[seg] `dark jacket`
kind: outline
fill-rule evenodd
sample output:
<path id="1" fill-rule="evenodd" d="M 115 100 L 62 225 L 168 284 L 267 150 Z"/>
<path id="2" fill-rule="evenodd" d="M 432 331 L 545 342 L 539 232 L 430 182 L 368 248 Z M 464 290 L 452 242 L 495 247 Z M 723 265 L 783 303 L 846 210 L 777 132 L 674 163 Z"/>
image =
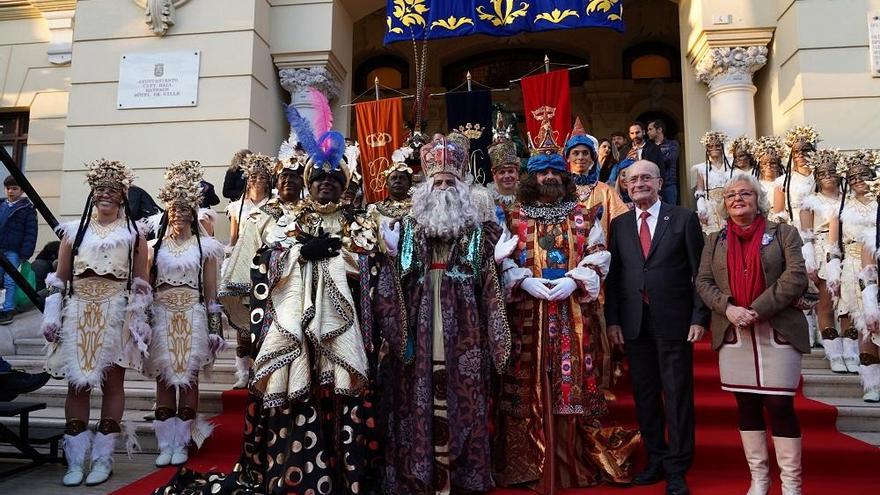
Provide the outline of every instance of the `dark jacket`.
<path id="1" fill-rule="evenodd" d="M 670 139 L 665 139 L 662 143 L 658 145 L 661 153 L 663 164 L 659 164 L 665 185 L 669 184 L 672 185 L 678 184 L 678 170 L 679 146 L 677 141 Z"/>
<path id="2" fill-rule="evenodd" d="M 201 208 L 209 208 L 213 206 L 218 205 L 220 201 L 219 197 L 215 194 L 214 186 L 210 183 L 204 180 L 200 182 L 202 189 L 202 201 L 200 205 Z"/>
<path id="3" fill-rule="evenodd" d="M 607 325 L 621 325 L 625 339 L 637 339 L 641 328 L 643 304 L 643 291 L 647 292 L 651 310 L 652 325 L 657 339 L 686 340 L 690 325 L 708 326 L 709 312 L 697 293 L 694 284 L 704 243 L 700 224 L 695 212 L 684 208 L 662 203 L 650 250 L 646 259 L 642 252 L 634 209 L 617 217 L 611 223 L 610 245 L 611 263 L 606 282 L 605 317 Z"/>
<path id="4" fill-rule="evenodd" d="M 761 320 L 769 321 L 772 328 L 801 353 L 810 353 L 810 347 L 807 322 L 803 312 L 791 306 L 800 298 L 808 283 L 804 260 L 801 253 L 802 241 L 795 226 L 766 221 L 765 239 L 772 238 L 761 249 L 761 264 L 767 287 L 751 305 Z M 710 235 L 703 253 L 696 285 L 701 298 L 712 311 L 712 348 L 721 348 L 726 331 L 732 326 L 726 316 L 726 307 L 731 300 L 727 262 L 727 242 L 726 229 Z"/>
<path id="5" fill-rule="evenodd" d="M 149 217 L 159 212 L 160 209 L 150 195 L 143 189 L 135 185 L 131 185 L 128 190 L 127 197 L 131 212 L 132 220 L 137 221 L 141 219 Z"/>
<path id="6" fill-rule="evenodd" d="M 665 167 L 666 167 L 660 147 L 650 140 L 646 140 L 642 153 L 641 159 L 650 161 L 658 165 L 661 173 L 661 177 L 665 177 L 666 171 Z M 620 156 L 620 161 L 623 161 L 628 155 L 632 147 L 632 143 L 631 143 L 625 147 Z"/>
<path id="7" fill-rule="evenodd" d="M 246 186 L 246 179 L 243 171 L 239 168 L 235 169 L 227 169 L 224 179 L 222 191 L 222 195 L 230 201 L 237 201 L 242 195 Z"/>
<path id="8" fill-rule="evenodd" d="M 37 221 L 35 208 L 28 198 L 22 197 L 14 206 L 4 225 L 0 225 L 0 250 L 17 252 L 21 261 L 30 259 L 34 252 L 37 238 Z"/>

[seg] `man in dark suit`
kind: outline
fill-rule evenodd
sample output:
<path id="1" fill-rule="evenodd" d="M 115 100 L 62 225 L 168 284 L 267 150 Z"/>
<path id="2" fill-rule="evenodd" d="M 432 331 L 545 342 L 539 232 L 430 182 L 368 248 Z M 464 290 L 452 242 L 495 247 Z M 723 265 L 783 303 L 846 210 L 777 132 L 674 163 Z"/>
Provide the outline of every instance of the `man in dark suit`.
<path id="1" fill-rule="evenodd" d="M 666 171 L 664 168 L 666 167 L 660 147 L 647 137 L 645 124 L 635 121 L 630 124 L 629 128 L 630 144 L 621 153 L 622 159 L 629 159 L 634 161 L 643 160 L 651 161 L 661 167 L 661 177 L 665 177 Z"/>
<path id="2" fill-rule="evenodd" d="M 698 218 L 692 210 L 660 202 L 659 195 L 662 184 L 659 167 L 654 162 L 639 160 L 628 169 L 628 191 L 635 209 L 612 220 L 610 240 L 611 265 L 606 281 L 605 314 L 610 341 L 615 344 L 623 344 L 630 364 L 631 379 L 641 433 L 649 456 L 648 467 L 634 478 L 633 484 L 642 485 L 667 480 L 666 494 L 681 495 L 690 493 L 685 481 L 685 473 L 691 464 L 694 449 L 693 356 L 692 343 L 702 339 L 710 314 L 694 288 L 704 242 Z"/>

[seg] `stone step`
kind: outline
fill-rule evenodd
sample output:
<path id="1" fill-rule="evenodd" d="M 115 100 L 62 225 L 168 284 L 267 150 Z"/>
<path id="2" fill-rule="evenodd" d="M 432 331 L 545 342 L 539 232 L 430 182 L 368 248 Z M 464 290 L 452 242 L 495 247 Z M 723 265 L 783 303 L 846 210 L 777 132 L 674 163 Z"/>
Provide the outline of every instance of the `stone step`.
<path id="1" fill-rule="evenodd" d="M 156 392 L 155 382 L 139 380 L 135 381 L 128 380 L 124 382 L 125 392 L 125 407 L 127 411 L 151 411 L 154 407 Z M 26 395 L 28 401 L 44 402 L 50 407 L 63 407 L 67 396 L 67 386 L 64 380 L 52 380 L 43 387 L 31 393 Z M 221 393 L 232 388 L 230 384 L 202 383 L 200 387 L 200 396 L 199 411 L 208 414 L 215 414 L 221 412 Z M 100 409 L 102 398 L 101 390 L 96 390 L 91 393 L 90 400 L 90 407 Z"/>
<path id="2" fill-rule="evenodd" d="M 880 447 L 880 432 L 843 432 L 847 435 L 869 444 L 876 447 Z"/>
<path id="3" fill-rule="evenodd" d="M 26 357 L 44 357 L 46 354 L 46 341 L 41 338 L 21 338 L 15 340 L 15 356 Z M 218 354 L 218 358 L 231 359 L 235 359 L 235 347 L 236 343 L 234 339 L 232 340 L 227 339 L 227 347 Z"/>
<path id="4" fill-rule="evenodd" d="M 803 389 L 806 396 L 813 398 L 837 397 L 846 398 L 860 398 L 863 392 L 860 382 L 859 376 L 855 374 L 837 374 L 826 368 L 818 368 L 814 369 L 804 369 L 802 374 L 803 378 Z"/>
<path id="5" fill-rule="evenodd" d="M 861 400 L 861 395 L 857 398 L 825 397 L 814 399 L 837 408 L 838 412 L 837 423 L 837 428 L 842 432 L 880 433 L 880 404 L 876 404 L 867 403 Z"/>
<path id="6" fill-rule="evenodd" d="M 200 375 L 200 383 L 209 383 L 226 384 L 230 385 L 235 383 L 235 362 L 231 359 L 221 358 L 216 360 L 211 370 L 208 372 L 203 371 Z M 14 356 L 6 359 L 14 368 L 34 373 L 43 371 L 43 367 L 45 363 L 45 358 L 41 357 L 23 356 Z M 133 370 L 127 370 L 125 379 L 132 381 L 151 381 L 153 380 Z"/>

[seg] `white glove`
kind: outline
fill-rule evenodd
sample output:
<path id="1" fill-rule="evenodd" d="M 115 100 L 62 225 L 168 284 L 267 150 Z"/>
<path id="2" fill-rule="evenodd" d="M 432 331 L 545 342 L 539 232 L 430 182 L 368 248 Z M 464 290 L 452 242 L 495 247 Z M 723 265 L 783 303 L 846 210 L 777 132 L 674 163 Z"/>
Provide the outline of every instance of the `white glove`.
<path id="1" fill-rule="evenodd" d="M 559 301 L 568 298 L 577 288 L 577 283 L 572 278 L 564 277 L 549 282 L 553 286 L 550 290 L 550 296 L 547 300 L 554 301 Z"/>
<path id="2" fill-rule="evenodd" d="M 520 288 L 537 299 L 548 300 L 550 299 L 550 289 L 545 285 L 551 282 L 547 279 L 532 277 L 524 279 L 521 283 Z"/>
<path id="3" fill-rule="evenodd" d="M 400 237 L 400 225 L 397 221 L 392 228 L 389 227 L 388 222 L 383 222 L 380 226 L 381 235 L 387 251 L 391 257 L 396 257 L 398 250 L 398 245 Z"/>
<path id="4" fill-rule="evenodd" d="M 509 232 L 505 231 L 495 245 L 494 256 L 496 264 L 500 264 L 512 254 L 520 238 L 512 236 Z"/>

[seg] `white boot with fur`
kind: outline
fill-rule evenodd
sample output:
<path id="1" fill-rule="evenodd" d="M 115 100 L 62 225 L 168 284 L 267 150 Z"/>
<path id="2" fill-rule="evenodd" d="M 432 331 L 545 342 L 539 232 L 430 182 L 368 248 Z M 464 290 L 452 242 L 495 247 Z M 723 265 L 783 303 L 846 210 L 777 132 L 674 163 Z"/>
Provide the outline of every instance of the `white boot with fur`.
<path id="1" fill-rule="evenodd" d="M 63 439 L 63 450 L 67 465 L 67 470 L 62 481 L 63 485 L 68 487 L 79 486 L 84 481 L 85 475 L 85 465 L 87 456 L 93 440 L 93 433 L 87 430 L 75 435 L 64 434 Z"/>
<path id="2" fill-rule="evenodd" d="M 823 339 L 822 342 L 825 352 L 825 358 L 829 361 L 831 371 L 835 373 L 848 373 L 843 354 L 844 347 L 844 340 L 849 340 L 838 336 L 833 339 Z"/>
<path id="3" fill-rule="evenodd" d="M 858 373 L 860 364 L 859 351 L 858 334 L 853 331 L 853 335 L 848 335 L 843 338 L 842 353 L 844 364 L 848 373 L 854 374 Z"/>
<path id="4" fill-rule="evenodd" d="M 176 424 L 179 420 L 175 415 L 163 421 L 155 420 L 153 425 L 160 453 L 154 462 L 157 467 L 164 467 L 171 464 L 175 446 L 176 432 Z"/>
<path id="5" fill-rule="evenodd" d="M 236 389 L 243 389 L 248 387 L 250 377 L 251 361 L 249 357 L 240 358 L 236 356 L 235 361 L 236 372 L 235 373 L 236 381 L 232 388 Z"/>
<path id="6" fill-rule="evenodd" d="M 86 486 L 93 486 L 101 484 L 111 477 L 113 464 L 113 455 L 117 438 L 121 436 L 118 432 L 106 434 L 98 432 L 95 435 L 91 453 L 91 461 L 90 472 L 86 479 Z"/>
<path id="7" fill-rule="evenodd" d="M 859 365 L 859 372 L 864 391 L 863 400 L 869 403 L 876 403 L 880 402 L 880 364 L 873 364 L 869 365 Z"/>
<path id="8" fill-rule="evenodd" d="M 171 461 L 171 465 L 178 466 L 185 464 L 188 460 L 188 446 L 192 438 L 191 429 L 193 420 L 183 420 L 179 418 L 172 418 L 176 419 L 175 428 L 175 441 Z"/>
<path id="9" fill-rule="evenodd" d="M 801 495 L 801 487 L 802 483 L 801 476 L 801 456 L 802 438 L 797 438 L 775 437 L 774 435 L 773 440 L 776 453 L 777 463 L 780 469 L 780 476 L 782 487 L 782 495 Z"/>
<path id="10" fill-rule="evenodd" d="M 767 435 L 765 431 L 740 431 L 741 438 L 746 459 L 748 463 L 751 475 L 751 481 L 750 488 L 746 495 L 767 495 L 771 484 L 770 478 L 769 461 L 769 451 L 767 441 Z"/>

